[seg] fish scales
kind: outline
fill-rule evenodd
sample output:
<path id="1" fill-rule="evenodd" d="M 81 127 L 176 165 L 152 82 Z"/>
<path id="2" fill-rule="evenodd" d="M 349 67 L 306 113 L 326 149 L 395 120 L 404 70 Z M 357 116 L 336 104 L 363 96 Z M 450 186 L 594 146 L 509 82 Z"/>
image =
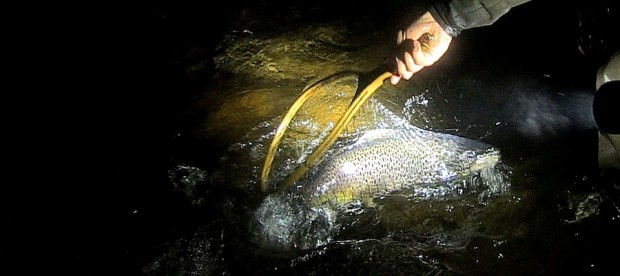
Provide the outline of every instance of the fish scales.
<path id="1" fill-rule="evenodd" d="M 341 204 L 356 199 L 371 198 L 386 195 L 393 192 L 408 188 L 413 188 L 417 184 L 427 184 L 445 182 L 469 175 L 486 166 L 491 167 L 499 160 L 499 153 L 490 146 L 484 143 L 448 134 L 437 133 L 415 128 L 406 129 L 382 129 L 369 131 L 356 143 L 330 158 L 320 165 L 309 179 L 309 183 L 303 184 L 305 197 L 315 206 L 327 203 L 332 204 Z"/>
<path id="2" fill-rule="evenodd" d="M 336 149 L 327 154 L 321 163 L 311 169 L 307 177 L 301 180 L 285 192 L 272 194 L 266 197 L 255 212 L 251 226 L 252 236 L 262 247 L 279 251 L 313 248 L 329 243 L 337 233 L 339 228 L 337 219 L 340 207 L 348 208 L 346 204 L 356 200 L 364 201 L 406 189 L 407 193 L 424 198 L 440 197 L 451 194 L 460 194 L 460 190 L 473 188 L 475 192 L 479 187 L 478 196 L 502 193 L 509 185 L 500 169 L 496 168 L 500 158 L 500 153 L 490 145 L 479 141 L 467 139 L 459 136 L 429 131 L 413 126 L 378 103 L 373 103 L 376 127 L 363 133 L 352 146 Z M 473 175 L 479 176 L 481 187 L 473 186 L 466 186 Z"/>

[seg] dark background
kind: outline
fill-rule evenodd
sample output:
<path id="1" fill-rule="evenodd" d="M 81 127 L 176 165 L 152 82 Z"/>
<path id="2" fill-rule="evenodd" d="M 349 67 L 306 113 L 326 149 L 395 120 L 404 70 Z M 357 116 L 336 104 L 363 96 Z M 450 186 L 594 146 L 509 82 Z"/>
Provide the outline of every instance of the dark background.
<path id="1" fill-rule="evenodd" d="M 80 20 L 70 24 L 89 23 L 63 52 L 75 56 L 81 66 L 72 69 L 78 94 L 66 97 L 73 104 L 59 104 L 56 110 L 67 111 L 53 121 L 63 121 L 54 131 L 57 137 L 48 139 L 40 153 L 44 158 L 36 159 L 39 166 L 20 170 L 19 176 L 35 175 L 33 184 L 8 184 L 3 195 L 1 269 L 4 275 L 29 274 L 38 270 L 57 270 L 66 275 L 136 275 L 161 252 L 163 246 L 204 223 L 186 198 L 171 188 L 167 173 L 172 166 L 186 160 L 192 160 L 191 149 L 195 140 L 185 135 L 196 123 L 187 107 L 202 95 L 203 87 L 217 81 L 217 70 L 209 60 L 216 52 L 216 46 L 223 36 L 240 22 L 236 21 L 239 10 L 250 5 L 270 15 L 283 17 L 294 8 L 301 16 L 295 20 L 313 22 L 373 13 L 372 20 L 382 21 L 389 32 L 406 16 L 405 1 L 393 1 L 386 4 L 345 1 L 335 6 L 329 1 L 303 1 L 283 4 L 266 1 L 226 1 L 211 5 L 207 3 L 122 5 L 91 7 L 78 12 Z M 586 57 L 577 50 L 579 38 L 583 31 L 578 25 L 579 11 L 588 10 L 597 2 L 532 1 L 514 9 L 492 26 L 465 31 L 453 44 L 453 49 L 446 55 L 467 68 L 477 68 L 511 66 L 514 70 L 538 76 L 547 75 L 555 82 L 582 89 L 593 89 L 594 74 L 608 50 L 594 50 Z M 198 60 L 208 61 L 202 74 L 186 74 L 186 67 Z M 604 31 L 596 31 L 604 37 L 616 30 L 603 23 Z M 224 151 L 220 148 L 213 148 L 211 161 Z M 189 55 L 190 50 L 198 48 L 202 51 Z"/>

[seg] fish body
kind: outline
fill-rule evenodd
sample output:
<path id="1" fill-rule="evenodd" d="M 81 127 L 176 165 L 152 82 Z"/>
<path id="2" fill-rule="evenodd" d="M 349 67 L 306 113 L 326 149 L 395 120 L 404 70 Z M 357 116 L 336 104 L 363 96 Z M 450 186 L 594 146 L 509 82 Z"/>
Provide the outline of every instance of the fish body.
<path id="1" fill-rule="evenodd" d="M 488 144 L 454 135 L 429 131 L 411 125 L 379 104 L 375 107 L 374 117 L 382 119 L 377 121 L 377 127 L 363 132 L 355 143 L 327 153 L 321 163 L 311 169 L 306 177 L 285 191 L 267 196 L 254 214 L 250 232 L 262 247 L 283 251 L 294 249 L 309 249 L 329 243 L 339 231 L 337 217 L 342 210 L 347 210 L 349 204 L 358 200 L 369 204 L 375 198 L 403 191 L 407 193 L 413 190 L 413 196 L 418 196 L 423 199 L 432 198 L 440 198 L 445 195 L 457 195 L 470 188 L 467 183 L 477 175 L 483 184 L 479 196 L 503 193 L 509 185 L 495 167 L 501 157 L 499 151 Z"/>
<path id="2" fill-rule="evenodd" d="M 368 131 L 353 145 L 323 162 L 313 173 L 314 177 L 310 177 L 310 182 L 302 184 L 304 197 L 314 206 L 319 206 L 324 204 L 337 205 L 346 203 L 356 199 L 374 198 L 405 189 L 415 189 L 415 185 L 445 183 L 469 176 L 484 168 L 493 167 L 499 160 L 499 152 L 487 144 L 453 135 L 433 132 L 411 127 L 407 129 L 381 129 Z"/>

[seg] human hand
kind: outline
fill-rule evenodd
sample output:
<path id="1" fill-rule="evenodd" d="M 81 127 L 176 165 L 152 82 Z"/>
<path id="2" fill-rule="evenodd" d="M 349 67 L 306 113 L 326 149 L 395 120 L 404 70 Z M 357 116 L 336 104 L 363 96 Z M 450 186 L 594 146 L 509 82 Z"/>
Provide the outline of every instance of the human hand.
<path id="1" fill-rule="evenodd" d="M 394 73 L 391 79 L 391 84 L 397 84 L 401 78 L 408 80 L 416 73 L 425 67 L 434 64 L 447 50 L 453 38 L 446 33 L 429 12 L 426 12 L 409 26 L 405 31 L 399 31 L 397 38 L 397 43 L 399 52 L 396 58 L 397 73 Z"/>

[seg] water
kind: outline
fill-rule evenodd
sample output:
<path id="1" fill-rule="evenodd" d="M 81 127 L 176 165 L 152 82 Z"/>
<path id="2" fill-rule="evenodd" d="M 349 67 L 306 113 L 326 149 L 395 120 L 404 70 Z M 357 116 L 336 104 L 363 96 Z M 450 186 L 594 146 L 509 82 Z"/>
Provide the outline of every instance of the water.
<path id="1" fill-rule="evenodd" d="M 620 238 L 620 199 L 612 176 L 600 177 L 596 164 L 596 130 L 592 128 L 587 106 L 592 90 L 589 83 L 587 62 L 573 55 L 566 33 L 530 34 L 527 27 L 547 19 L 536 12 L 524 23 L 527 10 L 522 8 L 491 27 L 470 32 L 460 37 L 441 61 L 401 87 L 386 86 L 376 96 L 384 105 L 418 127 L 483 141 L 501 149 L 502 159 L 510 168 L 510 190 L 488 198 L 480 198 L 477 193 L 453 197 L 422 199 L 406 194 L 376 198 L 372 207 L 353 201 L 337 222 L 342 226 L 333 240 L 308 249 L 293 251 L 265 249 L 253 242 L 248 232 L 251 215 L 265 198 L 257 183 L 261 162 L 278 120 L 305 86 L 321 78 L 347 69 L 366 73 L 385 58 L 392 34 L 380 28 L 394 22 L 384 18 L 398 7 L 395 3 L 371 13 L 369 7 L 343 17 L 343 11 L 319 3 L 277 8 L 264 3 L 240 7 L 229 15 L 234 19 L 213 40 L 201 44 L 200 20 L 179 20 L 185 15 L 200 17 L 200 12 L 167 11 L 156 15 L 152 35 L 159 38 L 152 57 L 166 65 L 158 76 L 168 78 L 167 86 L 156 89 L 155 104 L 142 113 L 123 103 L 126 112 L 114 116 L 122 131 L 116 139 L 129 143 L 113 151 L 114 161 L 97 190 L 105 191 L 106 200 L 85 204 L 105 211 L 95 212 L 77 205 L 67 208 L 81 214 L 70 218 L 78 227 L 62 236 L 76 240 L 59 266 L 77 274 L 191 275 L 340 274 L 410 275 L 429 274 L 452 275 L 596 274 L 616 269 L 616 253 Z M 292 169 L 293 161 L 284 158 L 273 178 L 281 179 Z M 568 59 L 586 72 L 578 73 L 562 64 Z M 551 42 L 522 44 L 518 37 Z M 146 92 L 132 99 L 137 103 L 152 98 Z M 89 202 L 91 197 L 83 196 L 78 202 Z M 561 19 L 549 24 L 570 24 Z M 489 37 L 508 38 L 492 41 Z"/>

